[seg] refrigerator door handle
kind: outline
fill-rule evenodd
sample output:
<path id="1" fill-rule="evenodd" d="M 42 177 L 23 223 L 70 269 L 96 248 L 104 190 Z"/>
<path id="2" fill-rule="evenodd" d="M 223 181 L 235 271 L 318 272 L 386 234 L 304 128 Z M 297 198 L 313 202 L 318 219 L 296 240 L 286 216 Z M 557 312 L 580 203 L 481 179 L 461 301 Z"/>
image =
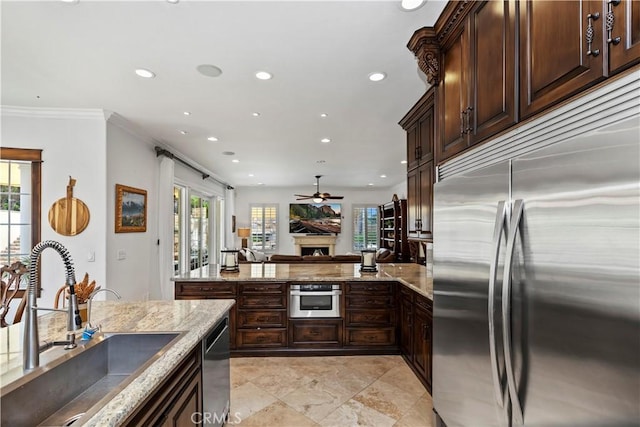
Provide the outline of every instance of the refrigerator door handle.
<path id="1" fill-rule="evenodd" d="M 523 425 L 523 411 L 519 399 L 514 376 L 511 351 L 512 347 L 511 336 L 511 274 L 515 244 L 516 238 L 523 212 L 524 204 L 523 200 L 519 199 L 515 201 L 510 225 L 506 251 L 502 293 L 502 314 L 505 366 L 508 388 L 512 406 L 512 414 L 517 425 Z"/>
<path id="2" fill-rule="evenodd" d="M 504 408 L 504 400 L 500 377 L 498 370 L 498 363 L 495 330 L 495 305 L 494 301 L 496 277 L 498 268 L 499 255 L 502 237 L 505 226 L 506 213 L 507 213 L 505 201 L 499 201 L 497 208 L 493 237 L 493 247 L 488 288 L 488 320 L 489 332 L 491 367 L 495 397 L 499 407 Z"/>

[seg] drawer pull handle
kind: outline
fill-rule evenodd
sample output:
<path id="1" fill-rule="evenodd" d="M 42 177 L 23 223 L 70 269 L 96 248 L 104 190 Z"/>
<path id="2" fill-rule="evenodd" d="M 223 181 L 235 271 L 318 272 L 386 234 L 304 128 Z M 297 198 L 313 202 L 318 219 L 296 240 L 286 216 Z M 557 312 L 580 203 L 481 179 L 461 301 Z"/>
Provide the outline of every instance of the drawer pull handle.
<path id="1" fill-rule="evenodd" d="M 587 23 L 588 23 L 586 31 L 587 53 L 585 54 L 595 57 L 599 55 L 600 51 L 599 49 L 591 50 L 593 41 L 595 34 L 593 23 L 594 21 L 598 20 L 600 16 L 600 12 L 596 12 L 593 14 L 587 14 Z"/>
<path id="2" fill-rule="evenodd" d="M 615 18 L 613 10 L 613 6 L 617 6 L 620 4 L 620 0 L 607 0 L 608 10 L 606 14 L 605 19 L 607 34 L 607 43 L 615 45 L 619 44 L 621 40 L 620 36 L 616 37 L 612 37 L 612 33 L 613 31 Z"/>

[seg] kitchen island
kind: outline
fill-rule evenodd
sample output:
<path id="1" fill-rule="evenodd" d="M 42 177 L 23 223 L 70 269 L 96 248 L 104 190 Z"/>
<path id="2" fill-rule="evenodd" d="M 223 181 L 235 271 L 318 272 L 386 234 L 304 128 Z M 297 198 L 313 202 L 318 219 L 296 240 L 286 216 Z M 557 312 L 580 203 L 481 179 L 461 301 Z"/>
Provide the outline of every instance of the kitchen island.
<path id="1" fill-rule="evenodd" d="M 93 303 L 91 320 L 94 325 L 102 325 L 102 332 L 182 332 L 176 342 L 88 420 L 81 425 L 94 426 L 120 426 L 151 396 L 167 377 L 200 343 L 210 329 L 227 314 L 234 303 L 232 300 L 193 300 L 191 301 L 137 301 L 131 302 L 109 301 L 98 301 Z M 22 331 L 21 324 L 0 329 L 0 380 L 3 388 L 24 376 L 22 368 Z M 52 313 L 38 317 L 40 341 L 64 340 L 66 336 L 66 315 L 62 313 Z M 60 347 L 41 353 L 41 365 L 47 362 L 47 352 L 60 353 Z"/>
<path id="2" fill-rule="evenodd" d="M 431 382 L 431 355 L 433 292 L 432 264 L 428 261 L 427 266 L 410 263 L 382 263 L 377 265 L 378 272 L 360 272 L 360 264 L 344 263 L 301 263 L 289 264 L 267 263 L 241 264 L 237 272 L 220 272 L 218 267 L 213 265 L 175 277 L 175 298 L 179 300 L 218 299 L 235 299 L 238 303 L 230 310 L 231 356 L 370 355 L 401 354 L 429 390 Z M 309 293 L 300 292 L 301 287 L 305 287 Z"/>
<path id="3" fill-rule="evenodd" d="M 173 280 L 177 282 L 209 282 L 272 281 L 396 281 L 424 296 L 432 300 L 433 296 L 433 280 L 431 265 L 426 266 L 413 263 L 382 263 L 377 265 L 378 272 L 372 273 L 360 272 L 360 264 L 346 263 L 325 263 L 321 264 L 305 263 L 288 264 L 250 263 L 248 264 L 239 264 L 239 272 L 220 272 L 216 265 L 207 266 L 188 273 L 176 276 Z"/>

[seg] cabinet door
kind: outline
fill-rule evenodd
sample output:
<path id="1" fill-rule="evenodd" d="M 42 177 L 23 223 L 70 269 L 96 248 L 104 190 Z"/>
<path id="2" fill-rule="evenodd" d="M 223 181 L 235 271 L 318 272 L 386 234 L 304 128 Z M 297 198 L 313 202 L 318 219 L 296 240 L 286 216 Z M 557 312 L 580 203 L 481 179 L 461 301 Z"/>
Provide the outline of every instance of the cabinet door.
<path id="1" fill-rule="evenodd" d="M 417 221 L 419 217 L 420 203 L 419 180 L 420 177 L 417 169 L 413 169 L 408 172 L 407 177 L 407 216 L 408 220 L 407 229 L 409 234 L 413 236 L 417 236 Z"/>
<path id="2" fill-rule="evenodd" d="M 432 200 L 433 178 L 434 169 L 433 168 L 433 162 L 429 162 L 418 168 L 419 180 L 420 206 L 419 210 L 420 212 L 421 236 L 426 237 L 430 237 L 432 230 Z"/>
<path id="3" fill-rule="evenodd" d="M 444 48 L 442 55 L 442 80 L 439 86 L 440 93 L 438 94 L 440 138 L 436 147 L 436 159 L 439 163 L 460 152 L 467 147 L 466 128 L 466 119 L 468 103 L 468 86 L 466 80 L 466 72 L 468 60 L 468 31 L 464 25 L 458 32 L 450 45 Z"/>
<path id="4" fill-rule="evenodd" d="M 410 169 L 415 167 L 418 165 L 419 157 L 419 139 L 418 141 L 419 128 L 417 124 L 416 124 L 407 130 L 407 167 Z"/>
<path id="5" fill-rule="evenodd" d="M 434 107 L 433 102 L 431 102 L 424 113 L 419 119 L 418 128 L 419 130 L 417 144 L 418 163 L 422 164 L 422 163 L 433 160 L 433 156 L 434 134 L 435 130 L 434 123 Z"/>
<path id="6" fill-rule="evenodd" d="M 609 48 L 610 74 L 623 69 L 630 65 L 640 61 L 640 1 L 634 0 L 622 0 L 616 6 L 615 3 L 607 4 L 613 13 L 614 19 L 613 27 L 611 31 L 611 39 L 615 40 L 620 37 L 618 44 L 609 43 Z"/>
<path id="7" fill-rule="evenodd" d="M 413 302 L 410 294 L 401 293 L 400 308 L 400 345 L 401 353 L 405 355 L 408 360 L 412 360 L 413 356 L 412 341 L 413 343 Z"/>
<path id="8" fill-rule="evenodd" d="M 431 334 L 432 322 L 431 315 L 424 310 L 416 309 L 414 315 L 414 366 L 416 370 L 426 381 L 431 386 Z"/>
<path id="9" fill-rule="evenodd" d="M 572 1 L 527 1 L 519 2 L 520 12 L 520 106 L 521 118 L 530 116 L 574 94 L 599 80 L 604 78 L 603 28 L 602 1 L 574 0 Z M 590 27 L 593 31 L 590 50 L 586 39 Z M 597 13 L 601 14 L 597 20 L 589 19 L 588 15 Z"/>
<path id="10" fill-rule="evenodd" d="M 516 123 L 515 81 L 517 80 L 516 69 L 516 50 L 515 27 L 516 17 L 514 0 L 481 2 L 471 11 L 469 19 L 470 31 L 470 67 L 469 71 L 470 99 L 466 119 L 468 123 L 469 145 L 477 143 Z"/>
<path id="11" fill-rule="evenodd" d="M 182 391 L 181 395 L 171 404 L 166 413 L 163 421 L 160 425 L 164 427 L 190 427 L 194 425 L 194 414 L 201 414 L 202 412 L 202 389 L 201 372 L 197 371 L 192 377 L 189 383 Z M 195 419 L 199 418 L 195 415 Z"/>

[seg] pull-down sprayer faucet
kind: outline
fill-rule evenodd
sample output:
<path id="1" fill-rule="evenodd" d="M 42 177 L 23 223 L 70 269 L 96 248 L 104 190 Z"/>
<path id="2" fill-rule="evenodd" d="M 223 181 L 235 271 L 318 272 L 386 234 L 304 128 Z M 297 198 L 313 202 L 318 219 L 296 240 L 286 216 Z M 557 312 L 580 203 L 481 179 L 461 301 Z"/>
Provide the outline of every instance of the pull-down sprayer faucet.
<path id="1" fill-rule="evenodd" d="M 23 366 L 24 370 L 36 368 L 39 364 L 39 340 L 37 316 L 37 304 L 36 289 L 38 264 L 41 253 L 47 248 L 52 248 L 61 256 L 64 263 L 66 275 L 66 283 L 69 287 L 69 302 L 67 311 L 68 315 L 67 326 L 68 331 L 73 331 L 80 328 L 82 324 L 74 287 L 76 283 L 75 274 L 72 260 L 66 248 L 58 242 L 50 240 L 46 240 L 38 244 L 32 249 L 30 257 L 29 276 L 29 282 L 27 292 L 27 303 L 25 313 L 25 321 L 23 342 Z"/>

